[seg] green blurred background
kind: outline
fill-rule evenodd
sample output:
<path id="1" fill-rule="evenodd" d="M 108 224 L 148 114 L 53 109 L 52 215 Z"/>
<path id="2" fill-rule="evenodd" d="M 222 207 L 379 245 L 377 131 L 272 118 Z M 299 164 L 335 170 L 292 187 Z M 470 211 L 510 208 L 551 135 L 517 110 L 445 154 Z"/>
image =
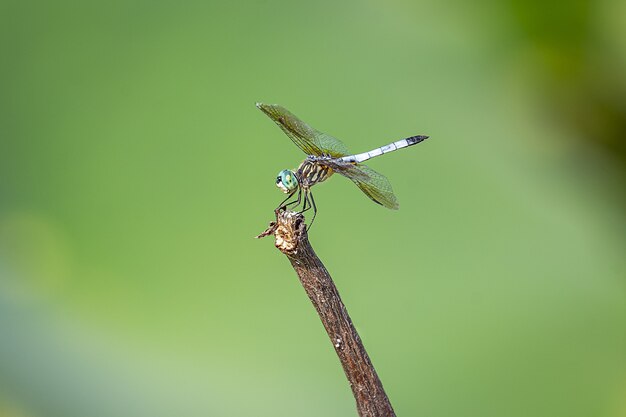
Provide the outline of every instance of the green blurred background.
<path id="1" fill-rule="evenodd" d="M 334 278 L 399 416 L 626 417 L 626 78 L 626 3 L 618 0 L 532 1 L 299 1 L 181 2 L 167 1 L 2 1 L 0 10 L 0 417 L 236 416 L 356 416 L 352 395 L 328 338 L 288 262 L 268 240 L 254 240 L 272 218 L 272 210 L 283 197 L 273 184 L 278 170 L 296 167 L 304 156 L 253 103 L 280 103 L 315 127 L 340 138 L 356 153 L 414 134 L 432 135 L 424 144 L 369 162 L 390 178 L 402 207 L 396 213 L 373 204 L 350 182 L 338 177 L 317 188 L 318 217 L 309 237 Z"/>

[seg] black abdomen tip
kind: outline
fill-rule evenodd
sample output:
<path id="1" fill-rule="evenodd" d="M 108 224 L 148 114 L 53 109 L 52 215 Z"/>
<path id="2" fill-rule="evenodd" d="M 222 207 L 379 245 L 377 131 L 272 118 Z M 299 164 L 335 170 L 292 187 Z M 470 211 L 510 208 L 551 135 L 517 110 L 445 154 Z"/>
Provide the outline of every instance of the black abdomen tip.
<path id="1" fill-rule="evenodd" d="M 429 138 L 429 136 L 423 135 L 420 135 L 416 136 L 410 137 L 406 139 L 409 145 L 411 145 L 419 143 L 423 141 L 424 140 Z"/>

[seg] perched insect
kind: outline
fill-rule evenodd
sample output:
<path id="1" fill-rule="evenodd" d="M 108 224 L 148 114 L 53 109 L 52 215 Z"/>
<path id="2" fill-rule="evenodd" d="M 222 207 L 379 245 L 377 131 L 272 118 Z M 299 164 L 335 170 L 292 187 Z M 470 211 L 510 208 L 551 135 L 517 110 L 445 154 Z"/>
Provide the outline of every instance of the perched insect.
<path id="1" fill-rule="evenodd" d="M 373 201 L 385 207 L 392 209 L 398 209 L 399 205 L 387 178 L 362 163 L 374 157 L 419 143 L 429 137 L 422 135 L 409 137 L 389 144 L 364 153 L 356 154 L 350 154 L 344 144 L 335 138 L 311 127 L 281 106 L 257 103 L 257 107 L 273 120 L 300 149 L 305 152 L 308 156 L 295 171 L 286 169 L 279 172 L 275 183 L 284 193 L 289 194 L 277 209 L 295 204 L 297 206 L 303 201 L 302 212 L 312 208 L 314 212 L 312 223 L 317 213 L 316 204 L 310 189 L 313 185 L 325 181 L 335 172 L 351 180 Z M 298 197 L 292 202 L 285 204 L 296 192 Z"/>

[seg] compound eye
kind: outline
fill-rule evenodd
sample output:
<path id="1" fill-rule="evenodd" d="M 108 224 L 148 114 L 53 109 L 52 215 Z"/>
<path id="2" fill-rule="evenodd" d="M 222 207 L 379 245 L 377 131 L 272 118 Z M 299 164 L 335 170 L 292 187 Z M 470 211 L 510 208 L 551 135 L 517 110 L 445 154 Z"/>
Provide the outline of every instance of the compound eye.
<path id="1" fill-rule="evenodd" d="M 284 170 L 279 173 L 277 178 L 276 185 L 280 188 L 285 192 L 293 191 L 298 188 L 298 181 L 295 175 L 292 171 L 288 170 Z"/>

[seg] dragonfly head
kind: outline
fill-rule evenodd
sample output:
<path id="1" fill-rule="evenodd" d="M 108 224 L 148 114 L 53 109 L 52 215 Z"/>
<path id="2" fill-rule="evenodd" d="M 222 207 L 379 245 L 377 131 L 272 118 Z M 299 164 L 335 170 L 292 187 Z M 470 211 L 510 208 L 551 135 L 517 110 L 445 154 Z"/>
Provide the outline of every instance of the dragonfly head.
<path id="1" fill-rule="evenodd" d="M 285 193 L 291 193 L 297 189 L 299 185 L 298 180 L 294 172 L 290 170 L 281 170 L 278 174 L 276 181 L 276 186 L 281 189 Z"/>

